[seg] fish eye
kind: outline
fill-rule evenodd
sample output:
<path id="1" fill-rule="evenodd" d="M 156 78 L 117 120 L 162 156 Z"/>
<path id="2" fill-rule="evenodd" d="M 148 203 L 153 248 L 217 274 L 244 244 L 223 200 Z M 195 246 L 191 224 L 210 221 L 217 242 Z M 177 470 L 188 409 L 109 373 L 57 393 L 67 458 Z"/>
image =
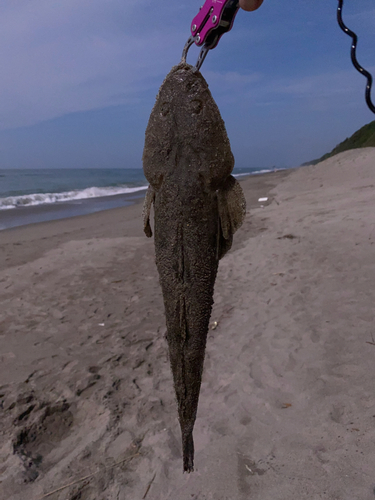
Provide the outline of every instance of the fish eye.
<path id="1" fill-rule="evenodd" d="M 203 102 L 200 100 L 196 99 L 191 102 L 191 109 L 193 114 L 198 114 L 202 111 L 203 107 Z"/>
<path id="2" fill-rule="evenodd" d="M 170 110 L 170 106 L 168 102 L 163 102 L 161 105 L 160 109 L 160 113 L 162 116 L 166 116 L 168 115 Z"/>
<path id="3" fill-rule="evenodd" d="M 186 84 L 186 90 L 187 92 L 194 91 L 196 90 L 197 86 L 195 81 L 188 81 Z"/>

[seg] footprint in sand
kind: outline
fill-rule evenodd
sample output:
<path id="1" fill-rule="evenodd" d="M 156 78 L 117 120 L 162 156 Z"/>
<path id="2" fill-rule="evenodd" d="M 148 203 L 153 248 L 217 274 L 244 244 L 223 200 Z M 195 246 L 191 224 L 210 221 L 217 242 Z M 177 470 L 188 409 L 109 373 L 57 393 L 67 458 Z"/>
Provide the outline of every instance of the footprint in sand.
<path id="1" fill-rule="evenodd" d="M 44 462 L 44 458 L 55 448 L 58 443 L 68 435 L 73 423 L 73 416 L 68 403 L 64 402 L 56 406 L 49 405 L 44 408 L 42 414 L 32 423 L 23 427 L 17 434 L 13 442 L 13 450 L 20 458 L 24 468 L 25 482 L 32 482 L 38 477 L 41 470 L 46 471 L 49 466 Z M 35 406 L 31 404 L 25 412 L 31 413 Z M 18 420 L 23 420 L 18 417 Z"/>

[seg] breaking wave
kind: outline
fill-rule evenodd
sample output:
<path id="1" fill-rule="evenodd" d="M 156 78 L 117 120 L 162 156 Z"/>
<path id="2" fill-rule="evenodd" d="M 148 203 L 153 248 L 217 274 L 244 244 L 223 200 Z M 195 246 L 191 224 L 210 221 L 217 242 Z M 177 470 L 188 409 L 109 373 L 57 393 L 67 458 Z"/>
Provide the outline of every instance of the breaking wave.
<path id="1" fill-rule="evenodd" d="M 254 170 L 253 171 L 236 173 L 232 174 L 234 177 L 238 178 L 246 176 L 262 174 L 266 173 L 277 172 L 283 170 L 285 170 L 285 168 L 271 168 L 273 169 Z"/>
<path id="2" fill-rule="evenodd" d="M 15 209 L 13 208 L 50 204 L 75 200 L 80 200 L 125 194 L 131 194 L 142 190 L 146 190 L 147 186 L 128 187 L 124 186 L 119 186 L 115 187 L 91 187 L 81 190 L 75 190 L 58 193 L 41 193 L 16 196 L 12 196 L 0 198 L 0 210 Z"/>

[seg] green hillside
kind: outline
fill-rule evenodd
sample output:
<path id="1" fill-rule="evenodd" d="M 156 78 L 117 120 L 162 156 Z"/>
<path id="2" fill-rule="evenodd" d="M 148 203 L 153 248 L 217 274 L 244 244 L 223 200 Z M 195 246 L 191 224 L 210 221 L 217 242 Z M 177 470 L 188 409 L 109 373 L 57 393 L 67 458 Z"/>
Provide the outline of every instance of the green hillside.
<path id="1" fill-rule="evenodd" d="M 326 154 L 320 158 L 307 163 L 304 165 L 313 165 L 344 151 L 358 148 L 369 147 L 375 147 L 375 121 L 373 121 L 368 124 L 364 126 L 354 133 L 351 137 L 347 138 L 342 142 L 335 147 L 331 152 Z"/>

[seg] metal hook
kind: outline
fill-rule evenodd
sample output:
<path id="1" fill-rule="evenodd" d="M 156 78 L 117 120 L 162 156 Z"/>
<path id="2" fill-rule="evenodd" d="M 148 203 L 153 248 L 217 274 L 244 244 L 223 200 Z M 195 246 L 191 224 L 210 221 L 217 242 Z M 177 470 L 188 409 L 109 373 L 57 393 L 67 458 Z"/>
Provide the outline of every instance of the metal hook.
<path id="1" fill-rule="evenodd" d="M 196 37 L 194 36 L 190 36 L 185 45 L 182 53 L 182 57 L 181 61 L 182 63 L 186 63 L 187 54 L 189 49 L 191 46 L 195 41 Z"/>
<path id="2" fill-rule="evenodd" d="M 197 62 L 194 68 L 194 71 L 199 71 L 210 49 L 206 46 L 203 46 L 199 54 Z M 196 37 L 190 36 L 184 47 L 181 60 L 181 63 L 186 63 L 186 60 L 188 51 L 192 44 L 196 41 Z"/>

